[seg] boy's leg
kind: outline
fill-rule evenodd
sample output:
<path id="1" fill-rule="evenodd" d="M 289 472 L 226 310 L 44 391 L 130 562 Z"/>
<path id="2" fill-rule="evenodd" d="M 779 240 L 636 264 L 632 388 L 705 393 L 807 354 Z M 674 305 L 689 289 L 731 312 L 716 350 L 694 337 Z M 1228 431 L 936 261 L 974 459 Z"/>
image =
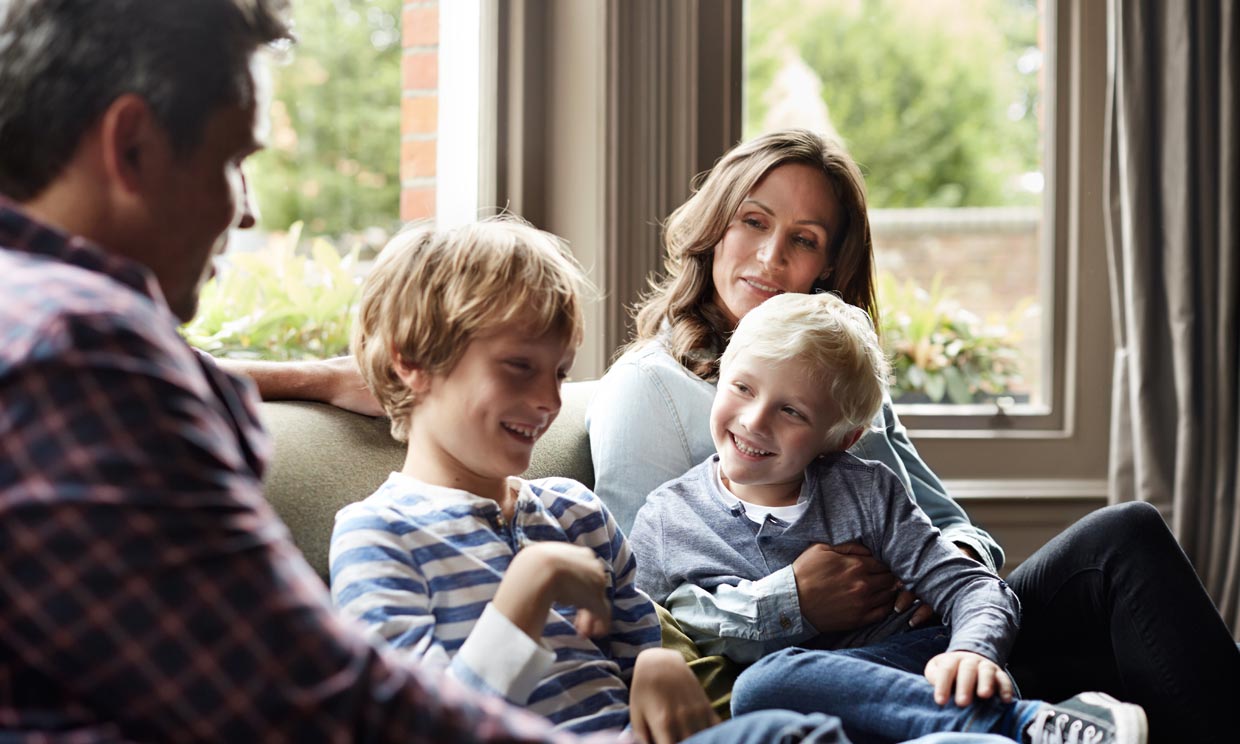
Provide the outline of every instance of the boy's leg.
<path id="1" fill-rule="evenodd" d="M 841 652 L 787 649 L 765 657 L 740 675 L 733 692 L 733 716 L 756 710 L 779 708 L 803 712 L 822 712 L 841 718 L 846 734 L 857 744 L 876 742 L 902 742 L 938 732 L 998 733 L 1016 739 L 1020 728 L 1031 720 L 1038 707 L 1037 703 L 980 701 L 964 708 L 937 705 L 933 699 L 933 686 L 918 672 L 907 671 L 857 656 L 876 647 Z M 910 659 L 894 659 L 905 666 Z"/>
<path id="2" fill-rule="evenodd" d="M 819 713 L 805 714 L 782 710 L 764 710 L 733 718 L 686 739 L 685 744 L 852 744 L 845 735 L 839 719 Z"/>
<path id="3" fill-rule="evenodd" d="M 1156 510 L 1148 504 L 1137 502 L 1104 508 L 1087 516 L 1048 543 L 1012 572 L 1008 580 L 1022 602 L 1022 627 L 1009 664 L 1024 696 L 1056 701 L 1086 690 L 1099 690 L 1144 707 L 1149 715 L 1151 740 L 1207 742 L 1232 740 L 1234 725 L 1229 718 L 1235 701 L 1240 699 L 1240 653 L 1189 562 Z"/>

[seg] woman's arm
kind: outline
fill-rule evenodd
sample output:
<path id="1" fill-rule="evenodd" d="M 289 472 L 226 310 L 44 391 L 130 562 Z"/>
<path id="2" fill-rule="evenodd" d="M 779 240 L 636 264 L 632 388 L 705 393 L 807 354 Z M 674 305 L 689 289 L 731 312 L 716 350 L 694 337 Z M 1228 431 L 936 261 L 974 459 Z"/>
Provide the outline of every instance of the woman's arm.
<path id="1" fill-rule="evenodd" d="M 686 373 L 671 373 L 626 355 L 601 378 L 587 409 L 586 420 L 595 475 L 595 492 L 607 506 L 623 532 L 630 532 L 637 513 L 649 493 L 667 481 L 685 473 L 714 450 L 703 451 L 698 458 L 692 448 L 704 437 L 709 441 L 708 420 L 712 388 L 706 383 L 688 378 Z"/>
<path id="2" fill-rule="evenodd" d="M 378 416 L 385 412 L 365 385 L 353 357 L 345 356 L 322 360 L 287 362 L 216 360 L 220 367 L 234 374 L 250 377 L 255 383 L 263 400 L 306 400 L 322 402 L 365 415 Z"/>
<path id="3" fill-rule="evenodd" d="M 1003 567 L 1004 553 L 998 544 L 988 533 L 972 524 L 967 514 L 947 493 L 942 483 L 920 456 L 896 414 L 888 397 L 874 423 L 879 428 L 868 432 L 850 451 L 859 458 L 880 461 L 894 471 L 916 502 L 948 540 L 960 547 L 971 549 L 981 563 L 995 573 Z"/>

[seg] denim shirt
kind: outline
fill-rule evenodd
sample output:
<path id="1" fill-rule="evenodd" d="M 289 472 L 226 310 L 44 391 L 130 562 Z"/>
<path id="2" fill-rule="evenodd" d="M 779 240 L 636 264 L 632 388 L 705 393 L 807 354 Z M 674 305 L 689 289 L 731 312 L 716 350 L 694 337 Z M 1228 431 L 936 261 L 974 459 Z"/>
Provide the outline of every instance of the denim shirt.
<path id="1" fill-rule="evenodd" d="M 622 530 L 628 533 L 647 495 L 666 482 L 684 474 L 716 451 L 709 430 L 709 416 L 716 388 L 681 366 L 657 338 L 624 353 L 600 380 L 585 415 L 595 475 L 595 491 L 612 512 Z M 949 497 L 941 481 L 923 462 L 896 415 L 889 397 L 885 400 L 869 431 L 848 451 L 862 459 L 879 461 L 893 470 L 919 506 L 949 541 L 971 547 L 991 570 L 997 572 L 1003 564 L 1004 552 L 990 535 L 972 524 L 963 509 Z"/>

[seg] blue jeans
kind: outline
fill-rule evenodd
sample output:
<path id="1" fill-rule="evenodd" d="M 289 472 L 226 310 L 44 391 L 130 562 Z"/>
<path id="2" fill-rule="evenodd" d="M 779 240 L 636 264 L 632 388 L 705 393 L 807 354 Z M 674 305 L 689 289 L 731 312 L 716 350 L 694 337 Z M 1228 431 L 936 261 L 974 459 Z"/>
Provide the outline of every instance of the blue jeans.
<path id="1" fill-rule="evenodd" d="M 941 732 L 968 732 L 990 735 L 975 740 L 999 742 L 1017 738 L 1020 724 L 1032 717 L 1039 704 L 1028 702 L 1003 703 L 982 699 L 962 709 L 950 703 L 942 707 L 933 701 L 933 686 L 921 675 L 928 660 L 947 649 L 950 634 L 941 625 L 911 631 L 865 647 L 832 651 L 791 648 L 768 655 L 741 673 L 733 689 L 732 708 L 734 716 L 761 709 L 782 708 L 804 713 L 822 712 L 839 718 L 849 739 L 857 744 L 876 742 L 903 742 Z M 965 741 L 961 736 L 944 736 L 937 741 Z"/>
<path id="2" fill-rule="evenodd" d="M 1007 580 L 1022 602 L 1021 628 L 1008 665 L 1024 696 L 1057 702 L 1085 690 L 1098 690 L 1143 707 L 1148 715 L 1151 742 L 1218 742 L 1235 740 L 1234 710 L 1240 698 L 1240 652 L 1188 559 L 1153 506 L 1134 501 L 1094 511 L 1053 539 L 1012 572 Z"/>
<path id="3" fill-rule="evenodd" d="M 839 719 L 821 714 L 803 714 L 782 710 L 754 711 L 742 717 L 732 719 L 685 740 L 684 744 L 797 744 L 852 744 L 843 732 Z M 1008 741 L 991 735 L 940 733 L 916 739 L 908 744 L 991 744 Z"/>

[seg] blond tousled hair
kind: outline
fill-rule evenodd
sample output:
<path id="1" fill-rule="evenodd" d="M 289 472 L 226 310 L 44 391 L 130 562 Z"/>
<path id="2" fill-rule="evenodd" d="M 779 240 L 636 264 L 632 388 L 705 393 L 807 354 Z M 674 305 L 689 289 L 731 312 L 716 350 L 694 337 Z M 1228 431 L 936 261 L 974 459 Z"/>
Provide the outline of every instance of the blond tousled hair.
<path id="1" fill-rule="evenodd" d="M 829 393 L 841 412 L 840 420 L 827 432 L 827 448 L 837 448 L 845 437 L 858 429 L 866 428 L 881 408 L 890 372 L 889 364 L 871 320 L 865 311 L 848 303 L 834 293 L 798 294 L 792 293 L 777 296 L 764 302 L 740 320 L 720 361 L 721 370 L 726 368 L 741 349 L 763 360 L 794 360 L 803 363 L 812 379 L 828 386 Z"/>
<path id="2" fill-rule="evenodd" d="M 743 200 L 769 171 L 789 162 L 807 164 L 820 169 L 830 183 L 840 207 L 840 223 L 828 247 L 829 276 L 816 282 L 811 289 L 836 292 L 847 302 L 864 310 L 877 322 L 878 317 L 870 227 L 868 219 L 864 181 L 861 171 L 841 143 L 804 129 L 789 129 L 766 134 L 738 145 L 722 157 L 710 171 L 697 177 L 693 194 L 667 218 L 663 230 L 666 253 L 663 278 L 651 283 L 651 291 L 635 308 L 636 345 L 660 335 L 667 324 L 670 334 L 667 348 L 676 361 L 705 380 L 716 379 L 718 359 L 732 329 L 729 321 L 712 302 L 715 290 L 712 278 L 714 252 Z"/>
<path id="3" fill-rule="evenodd" d="M 407 441 L 409 418 L 417 399 L 396 373 L 397 363 L 433 374 L 449 373 L 475 338 L 514 323 L 534 337 L 551 331 L 564 332 L 574 346 L 582 341 L 582 297 L 590 283 L 560 238 L 535 228 L 518 218 L 504 215 L 444 231 L 422 226 L 400 233 L 389 242 L 365 280 L 351 346 L 365 380 L 390 419 L 393 437 Z"/>

